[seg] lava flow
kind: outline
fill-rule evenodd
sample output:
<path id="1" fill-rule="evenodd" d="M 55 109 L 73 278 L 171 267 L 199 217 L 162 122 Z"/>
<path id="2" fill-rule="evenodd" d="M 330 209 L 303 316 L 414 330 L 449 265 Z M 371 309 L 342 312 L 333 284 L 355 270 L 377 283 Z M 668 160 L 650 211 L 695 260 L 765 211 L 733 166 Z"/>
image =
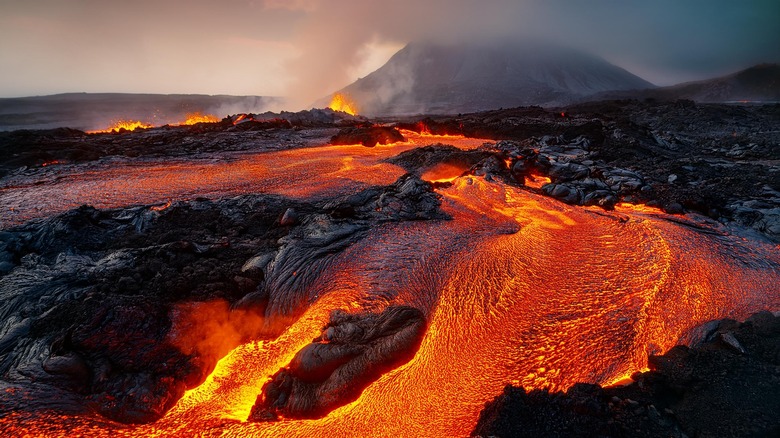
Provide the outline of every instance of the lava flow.
<path id="1" fill-rule="evenodd" d="M 741 319 L 758 310 L 780 308 L 780 257 L 775 246 L 759 243 L 747 245 L 736 237 L 701 231 L 701 225 L 689 219 L 675 219 L 649 208 L 622 208 L 613 212 L 567 205 L 520 188 L 465 174 L 457 166 L 432 169 L 430 178 L 452 182 L 436 191 L 442 196 L 442 210 L 452 219 L 384 223 L 330 259 L 325 269 L 314 272 L 311 289 L 300 292 L 311 298 L 309 307 L 275 339 L 243 343 L 225 356 L 204 383 L 186 394 L 160 421 L 146 425 L 95 424 L 86 418 L 41 417 L 25 424 L 29 431 L 110 436 L 393 436 L 468 436 L 485 402 L 494 398 L 506 384 L 562 391 L 577 382 L 608 383 L 647 366 L 647 355 L 667 351 L 697 324 L 724 317 Z M 415 357 L 373 381 L 356 400 L 333 410 L 325 418 L 254 423 L 245 421 L 264 383 L 319 334 L 333 310 L 381 310 L 393 305 L 413 306 L 425 315 L 428 326 Z M 111 202 L 129 203 L 157 188 L 154 198 L 177 198 L 192 188 L 163 184 L 173 173 L 194 179 L 189 184 L 233 194 L 228 184 L 240 185 L 250 180 L 266 180 L 263 190 L 310 199 L 321 193 L 395 181 L 404 171 L 381 160 L 415 146 L 413 138 L 409 143 L 378 148 L 333 146 L 263 154 L 232 165 L 227 179 L 210 170 L 192 174 L 195 163 L 135 169 L 107 168 L 90 177 L 94 186 L 112 193 Z M 80 187 L 81 180 L 61 178 L 61 193 Z M 27 195 L 35 196 L 40 187 L 30 187 Z M 96 193 L 85 190 L 83 196 L 93 200 Z"/>
<path id="2" fill-rule="evenodd" d="M 6 186 L 0 186 L 0 224 L 17 224 L 46 215 L 60 213 L 85 204 L 100 208 L 113 208 L 137 204 L 163 204 L 173 199 L 189 199 L 251 193 L 271 193 L 302 199 L 308 199 L 337 194 L 347 194 L 355 190 L 369 186 L 390 184 L 405 172 L 399 167 L 381 162 L 384 158 L 437 141 L 437 138 L 423 137 L 411 132 L 403 131 L 408 141 L 370 149 L 361 145 L 333 145 L 274 152 L 250 153 L 238 153 L 228 159 L 181 160 L 169 159 L 163 161 L 147 160 L 140 166 L 132 160 L 123 161 L 111 160 L 106 163 L 66 169 L 61 166 L 54 166 L 46 184 L 38 184 L 35 179 L 14 179 Z M 445 141 L 462 149 L 474 149 L 480 146 L 485 140 L 449 136 Z"/>
<path id="3" fill-rule="evenodd" d="M 356 103 L 347 96 L 340 93 L 336 93 L 333 97 L 328 107 L 335 111 L 341 111 L 351 115 L 356 115 L 358 111 Z"/>

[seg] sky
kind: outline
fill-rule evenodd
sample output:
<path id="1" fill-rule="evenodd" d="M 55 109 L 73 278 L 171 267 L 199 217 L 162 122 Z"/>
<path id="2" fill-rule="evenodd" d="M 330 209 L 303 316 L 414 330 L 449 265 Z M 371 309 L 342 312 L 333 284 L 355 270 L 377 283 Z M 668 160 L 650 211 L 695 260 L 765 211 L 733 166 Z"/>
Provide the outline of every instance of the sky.
<path id="1" fill-rule="evenodd" d="M 780 62 L 780 0 L 526 0 L 198 0 L 0 0 L 0 98 L 73 92 L 110 92 L 256 95 L 289 97 L 292 105 L 304 105 L 345 86 L 381 66 L 394 53 L 410 41 L 424 40 L 459 41 L 517 38 L 547 39 L 594 53 L 660 86 L 727 74 L 761 62 Z"/>

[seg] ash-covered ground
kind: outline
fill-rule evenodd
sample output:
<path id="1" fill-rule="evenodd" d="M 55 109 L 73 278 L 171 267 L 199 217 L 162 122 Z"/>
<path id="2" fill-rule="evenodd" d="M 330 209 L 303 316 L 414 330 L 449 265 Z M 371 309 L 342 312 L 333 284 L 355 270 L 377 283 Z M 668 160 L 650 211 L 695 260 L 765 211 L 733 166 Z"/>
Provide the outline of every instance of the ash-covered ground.
<path id="1" fill-rule="evenodd" d="M 204 381 L 220 358 L 240 343 L 274 338 L 312 302 L 313 273 L 330 270 L 334 259 L 384 224 L 413 224 L 449 220 L 437 190 L 452 183 L 424 178 L 425 172 L 447 166 L 467 175 L 548 196 L 570 205 L 595 206 L 606 214 L 622 202 L 661 208 L 667 220 L 709 236 L 732 236 L 776 249 L 780 234 L 780 106 L 699 105 L 685 100 L 671 103 L 618 101 L 583 104 L 559 109 L 521 108 L 445 117 L 383 120 L 381 129 L 368 120 L 324 110 L 262 118 L 229 117 L 219 123 L 94 135 L 68 129 L 0 133 L 0 266 L 3 325 L 0 329 L 0 416 L 19 425 L 34 423 L 40 412 L 98 416 L 125 423 L 146 423 L 159 419 L 189 390 Z M 517 435 L 696 436 L 770 436 L 778 430 L 777 318 L 763 313 L 741 326 L 722 322 L 681 340 L 700 349 L 675 349 L 650 361 L 651 372 L 637 377 L 637 383 L 619 390 L 577 385 L 565 395 L 509 389 L 484 411 L 473 434 L 509 436 Z M 85 205 L 62 213 L 26 204 L 16 194 L 73 177 L 55 171 L 118 162 L 191 158 L 231 160 L 244 153 L 295 150 L 329 142 L 380 148 L 403 134 L 394 128 L 493 140 L 471 151 L 437 143 L 405 151 L 384 161 L 407 172 L 388 184 L 359 184 L 307 198 L 269 193 L 216 194 L 99 209 Z M 259 397 L 250 417 L 257 422 L 286 418 L 318 418 L 358 397 L 361 391 L 387 371 L 409 361 L 420 346 L 429 309 L 377 307 L 364 303 L 364 309 L 348 316 L 335 312 L 321 333 L 267 383 L 273 397 Z M 713 405 L 736 407 L 717 411 L 718 422 L 707 422 Z M 777 285 L 765 291 L 770 303 L 780 299 Z M 228 333 L 195 322 L 211 318 Z M 765 269 L 778 270 L 769 260 Z"/>

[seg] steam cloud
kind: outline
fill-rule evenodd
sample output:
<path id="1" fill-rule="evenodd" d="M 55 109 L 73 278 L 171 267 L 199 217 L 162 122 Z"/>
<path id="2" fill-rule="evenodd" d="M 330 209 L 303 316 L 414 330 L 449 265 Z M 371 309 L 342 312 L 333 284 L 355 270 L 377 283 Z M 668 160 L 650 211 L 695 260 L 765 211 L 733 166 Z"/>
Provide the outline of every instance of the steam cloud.
<path id="1" fill-rule="evenodd" d="M 177 346 L 183 353 L 197 355 L 209 370 L 220 359 L 237 346 L 251 339 L 256 339 L 263 331 L 268 329 L 264 318 L 255 312 L 243 310 L 231 310 L 228 303 L 222 299 L 208 302 L 184 303 L 174 310 L 173 317 L 174 324 L 169 335 L 173 344 Z"/>

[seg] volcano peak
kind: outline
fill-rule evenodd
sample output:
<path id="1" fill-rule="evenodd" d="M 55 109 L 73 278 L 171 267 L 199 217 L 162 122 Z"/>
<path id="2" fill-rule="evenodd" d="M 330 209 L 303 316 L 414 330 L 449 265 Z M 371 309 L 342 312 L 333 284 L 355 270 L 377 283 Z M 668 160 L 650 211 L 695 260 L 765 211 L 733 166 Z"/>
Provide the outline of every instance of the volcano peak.
<path id="1" fill-rule="evenodd" d="M 459 113 L 527 105 L 555 106 L 568 103 L 588 95 L 604 91 L 652 88 L 652 84 L 594 55 L 545 42 L 513 40 L 501 43 L 470 42 L 466 43 L 412 42 L 398 52 L 384 65 L 374 72 L 339 91 L 355 100 L 364 113 L 370 115 L 397 115 L 423 113 Z"/>

